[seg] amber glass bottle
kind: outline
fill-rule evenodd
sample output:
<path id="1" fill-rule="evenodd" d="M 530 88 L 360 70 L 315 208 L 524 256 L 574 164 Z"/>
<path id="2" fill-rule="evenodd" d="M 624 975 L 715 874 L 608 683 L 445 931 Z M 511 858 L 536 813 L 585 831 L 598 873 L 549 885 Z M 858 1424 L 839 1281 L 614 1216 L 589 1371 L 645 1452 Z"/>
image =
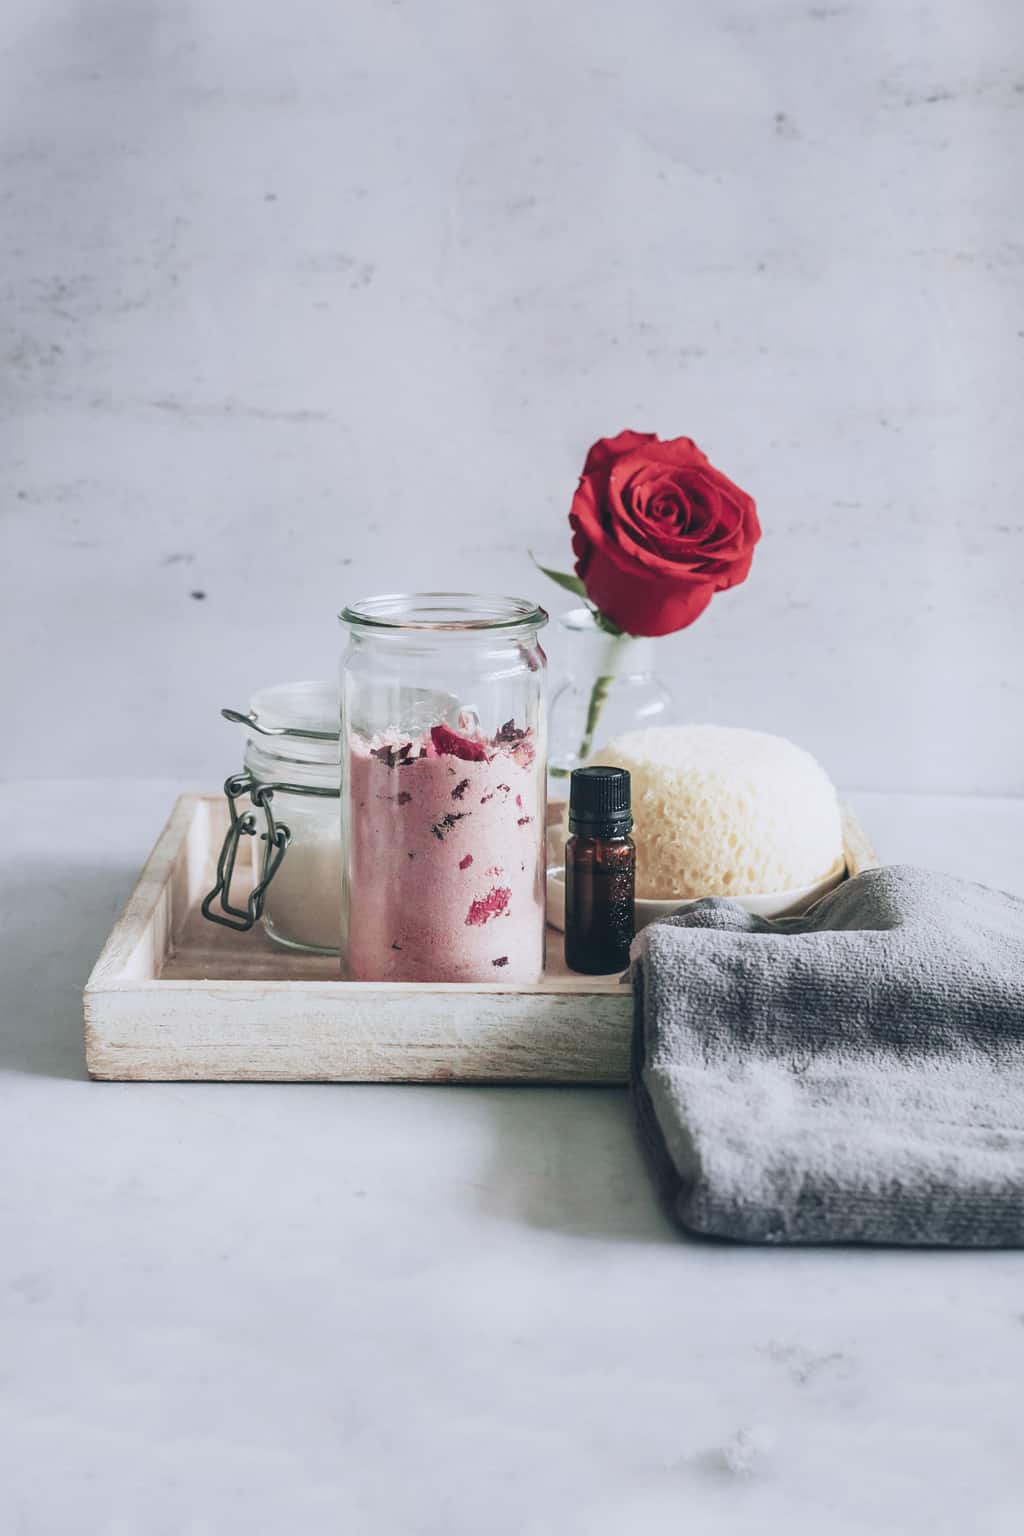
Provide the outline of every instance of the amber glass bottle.
<path id="1" fill-rule="evenodd" d="M 634 927 L 635 847 L 630 834 L 632 827 L 629 773 L 624 768 L 596 766 L 574 770 L 571 778 L 569 827 L 571 835 L 565 849 L 565 958 L 570 969 L 587 974 L 606 974 L 626 967 Z"/>

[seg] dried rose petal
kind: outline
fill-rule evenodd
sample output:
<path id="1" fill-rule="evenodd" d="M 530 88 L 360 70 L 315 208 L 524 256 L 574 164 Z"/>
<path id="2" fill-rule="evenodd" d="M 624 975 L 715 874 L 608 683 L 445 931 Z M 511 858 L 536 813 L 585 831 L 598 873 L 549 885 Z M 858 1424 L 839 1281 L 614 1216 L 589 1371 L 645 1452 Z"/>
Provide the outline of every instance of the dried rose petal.
<path id="1" fill-rule="evenodd" d="M 468 853 L 459 861 L 459 866 L 460 870 L 464 870 L 470 867 L 473 863 L 473 855 Z"/>
<path id="2" fill-rule="evenodd" d="M 409 755 L 412 750 L 412 743 L 408 742 L 399 747 L 389 744 L 370 749 L 371 756 L 383 762 L 390 768 L 404 766 L 409 760 Z"/>
<path id="3" fill-rule="evenodd" d="M 503 967 L 509 963 L 509 958 L 507 955 L 503 955 L 492 960 L 491 964 L 495 967 Z"/>
<path id="4" fill-rule="evenodd" d="M 491 918 L 499 915 L 506 910 L 511 894 L 510 888 L 494 887 L 482 898 L 475 899 L 471 904 L 465 920 L 467 926 L 483 925 Z"/>
<path id="5" fill-rule="evenodd" d="M 457 733 L 442 723 L 432 727 L 430 733 L 432 742 L 436 752 L 442 755 L 451 755 L 467 761 L 487 761 L 486 748 L 479 742 Z"/>
<path id="6" fill-rule="evenodd" d="M 461 800 L 470 784 L 469 778 L 463 778 L 451 791 L 451 798 L 457 800 Z"/>
<path id="7" fill-rule="evenodd" d="M 447 831 L 451 830 L 459 821 L 465 818 L 472 813 L 466 812 L 453 813 L 448 812 L 438 822 L 432 825 L 431 830 L 435 837 L 443 841 Z"/>

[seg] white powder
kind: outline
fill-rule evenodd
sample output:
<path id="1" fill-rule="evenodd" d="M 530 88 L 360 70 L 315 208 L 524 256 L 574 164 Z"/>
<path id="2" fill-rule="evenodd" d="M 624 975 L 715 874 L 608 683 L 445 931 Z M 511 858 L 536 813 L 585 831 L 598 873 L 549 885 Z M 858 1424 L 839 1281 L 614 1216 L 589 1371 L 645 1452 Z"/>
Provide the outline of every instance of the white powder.
<path id="1" fill-rule="evenodd" d="M 313 948 L 338 951 L 340 934 L 341 851 L 339 810 L 336 798 L 312 798 L 300 806 L 296 798 L 277 794 L 274 801 L 275 818 L 288 826 L 293 837 L 265 895 L 264 921 L 271 936 L 283 942 Z"/>

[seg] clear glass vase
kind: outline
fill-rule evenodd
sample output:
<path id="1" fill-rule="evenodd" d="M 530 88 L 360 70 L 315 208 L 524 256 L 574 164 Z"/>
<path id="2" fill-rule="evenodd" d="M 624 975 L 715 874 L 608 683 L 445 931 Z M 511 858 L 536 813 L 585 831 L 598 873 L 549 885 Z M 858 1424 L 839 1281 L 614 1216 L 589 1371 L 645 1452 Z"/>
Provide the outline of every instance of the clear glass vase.
<path id="1" fill-rule="evenodd" d="M 556 799 L 568 798 L 568 778 L 574 768 L 582 766 L 609 740 L 626 731 L 671 723 L 676 713 L 671 688 L 654 672 L 654 641 L 648 638 L 609 634 L 597 626 L 590 609 L 580 608 L 563 615 L 558 621 L 568 640 L 567 676 L 552 697 L 549 720 L 549 793 Z"/>

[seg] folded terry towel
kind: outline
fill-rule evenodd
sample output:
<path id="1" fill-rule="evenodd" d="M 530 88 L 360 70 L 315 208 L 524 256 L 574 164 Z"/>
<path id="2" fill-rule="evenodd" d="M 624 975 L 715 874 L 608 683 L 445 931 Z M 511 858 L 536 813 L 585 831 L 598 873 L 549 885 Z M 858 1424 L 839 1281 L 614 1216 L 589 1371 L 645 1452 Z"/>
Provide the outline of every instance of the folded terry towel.
<path id="1" fill-rule="evenodd" d="M 673 1215 L 689 1231 L 753 1242 L 1024 1246 L 1024 901 L 968 882 L 903 865 L 869 870 L 839 886 L 802 917 L 771 922 L 748 915 L 735 902 L 711 899 L 643 931 L 634 942 L 633 1088 L 641 1131 Z"/>

